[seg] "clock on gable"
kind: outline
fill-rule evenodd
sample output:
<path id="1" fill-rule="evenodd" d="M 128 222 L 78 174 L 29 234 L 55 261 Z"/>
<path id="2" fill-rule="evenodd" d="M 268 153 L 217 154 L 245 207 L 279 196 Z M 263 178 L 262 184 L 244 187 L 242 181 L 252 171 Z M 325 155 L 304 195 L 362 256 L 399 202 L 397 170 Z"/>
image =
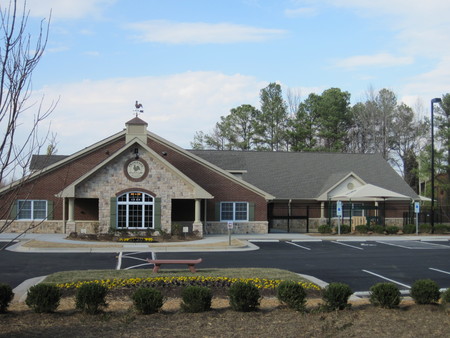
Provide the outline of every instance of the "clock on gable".
<path id="1" fill-rule="evenodd" d="M 141 181 L 146 178 L 147 175 L 149 170 L 148 165 L 145 161 L 139 158 L 137 159 L 131 159 L 126 162 L 124 167 L 124 171 L 127 178 L 132 181 Z"/>

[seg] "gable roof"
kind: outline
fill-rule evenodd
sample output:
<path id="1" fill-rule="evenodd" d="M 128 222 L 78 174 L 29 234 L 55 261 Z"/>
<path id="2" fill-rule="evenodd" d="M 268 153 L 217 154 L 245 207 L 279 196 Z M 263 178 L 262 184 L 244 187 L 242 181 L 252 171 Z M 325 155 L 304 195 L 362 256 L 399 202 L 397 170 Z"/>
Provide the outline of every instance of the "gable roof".
<path id="1" fill-rule="evenodd" d="M 87 172 L 82 176 L 64 188 L 59 194 L 62 197 L 75 197 L 75 190 L 76 186 L 84 181 L 97 172 L 98 170 L 106 165 L 125 152 L 131 147 L 133 147 L 137 144 L 141 146 L 144 150 L 151 154 L 152 157 L 157 161 L 161 163 L 169 170 L 176 175 L 182 180 L 188 184 L 193 187 L 195 196 L 197 198 L 211 199 L 213 196 L 168 162 L 162 159 L 160 155 L 155 152 L 137 138 L 136 138 L 134 142 L 130 142 L 124 145 L 121 149 Z"/>
<path id="2" fill-rule="evenodd" d="M 273 195 L 278 199 L 302 199 L 306 200 L 316 199 L 325 191 L 349 174 L 353 172 L 365 182 L 406 195 L 414 199 L 419 197 L 388 163 L 384 160 L 380 154 L 357 154 L 302 152 L 272 152 L 238 151 L 189 150 L 194 154 L 226 170 L 243 170 L 242 179 Z"/>

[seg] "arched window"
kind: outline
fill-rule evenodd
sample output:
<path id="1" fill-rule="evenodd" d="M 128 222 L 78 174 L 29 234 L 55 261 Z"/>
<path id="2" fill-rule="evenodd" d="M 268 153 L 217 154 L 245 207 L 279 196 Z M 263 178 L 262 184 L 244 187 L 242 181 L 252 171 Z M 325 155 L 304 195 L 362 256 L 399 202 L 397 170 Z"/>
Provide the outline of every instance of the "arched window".
<path id="1" fill-rule="evenodd" d="M 154 198 L 149 194 L 137 191 L 133 191 L 118 196 L 117 201 L 117 228 L 122 229 L 128 228 L 129 229 L 154 229 Z"/>

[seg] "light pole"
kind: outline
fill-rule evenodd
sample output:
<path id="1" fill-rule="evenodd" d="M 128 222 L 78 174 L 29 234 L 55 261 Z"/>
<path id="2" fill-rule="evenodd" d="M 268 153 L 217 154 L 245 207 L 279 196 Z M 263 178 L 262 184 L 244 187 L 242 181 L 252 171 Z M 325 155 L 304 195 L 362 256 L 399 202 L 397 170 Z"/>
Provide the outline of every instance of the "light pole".
<path id="1" fill-rule="evenodd" d="M 442 99 L 438 98 L 433 98 L 431 101 L 431 233 L 434 234 L 434 193 L 435 189 L 434 182 L 434 172 L 435 174 L 434 167 L 434 104 L 436 103 L 440 103 Z"/>

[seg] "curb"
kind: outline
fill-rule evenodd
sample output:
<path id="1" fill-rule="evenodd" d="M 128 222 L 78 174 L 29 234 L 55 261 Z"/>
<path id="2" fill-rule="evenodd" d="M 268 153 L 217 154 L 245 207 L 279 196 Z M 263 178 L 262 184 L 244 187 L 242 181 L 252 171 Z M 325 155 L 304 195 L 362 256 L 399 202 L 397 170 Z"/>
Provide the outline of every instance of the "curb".
<path id="1" fill-rule="evenodd" d="M 27 294 L 29 288 L 42 282 L 47 276 L 38 276 L 40 277 L 36 277 L 29 279 L 28 279 L 23 282 L 15 288 L 13 289 L 14 295 L 13 302 L 25 302 Z"/>

